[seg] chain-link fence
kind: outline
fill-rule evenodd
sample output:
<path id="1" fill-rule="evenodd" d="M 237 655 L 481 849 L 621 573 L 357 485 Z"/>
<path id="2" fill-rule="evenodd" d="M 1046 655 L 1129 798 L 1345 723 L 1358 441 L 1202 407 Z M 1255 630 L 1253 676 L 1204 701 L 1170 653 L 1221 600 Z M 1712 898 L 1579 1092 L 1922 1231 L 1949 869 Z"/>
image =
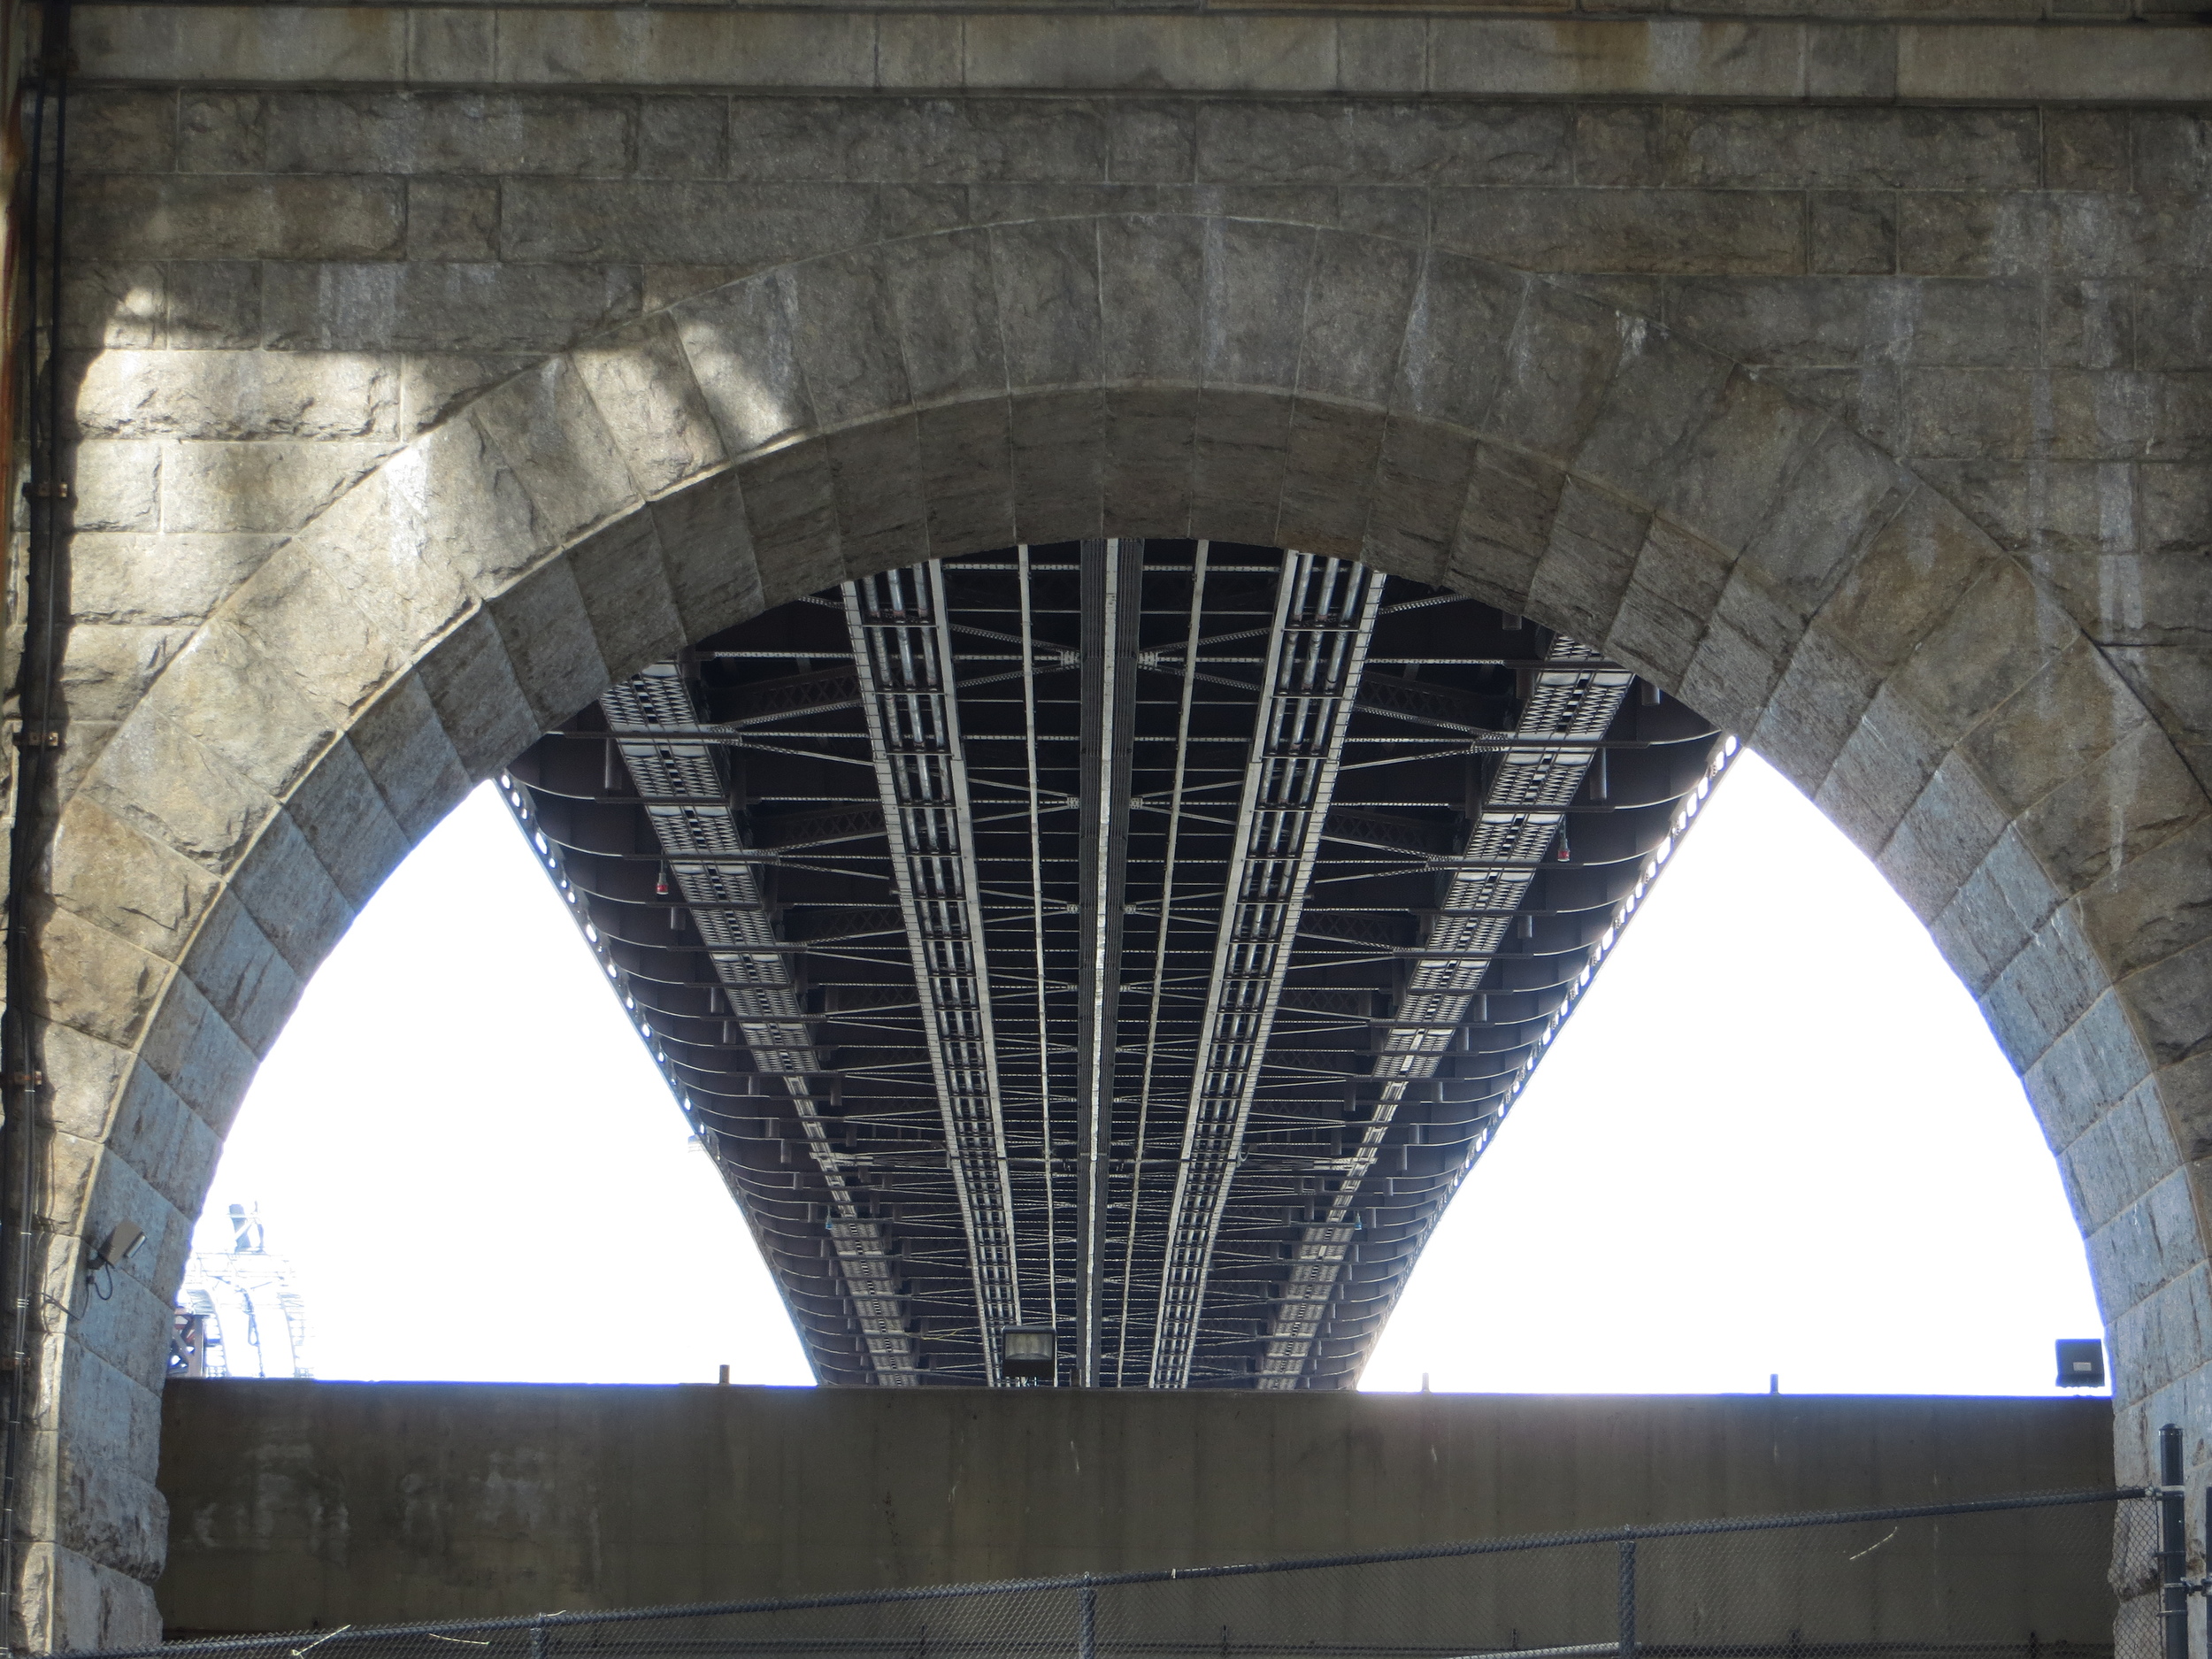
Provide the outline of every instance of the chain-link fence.
<path id="1" fill-rule="evenodd" d="M 1948 1655 L 2015 1655 L 2025 1659 L 2162 1659 L 2157 1619 L 2116 1621 L 2115 1553 L 2141 1553 L 2154 1586 L 2159 1530 L 2154 1502 L 2132 1490 L 2016 1497 L 1946 1505 L 1678 1523 L 1467 1541 L 1357 1555 L 609 1612 L 579 1612 L 175 1642 L 136 1654 L 258 1659 L 690 1659 L 727 1655 L 753 1659 L 1830 1659 Z"/>

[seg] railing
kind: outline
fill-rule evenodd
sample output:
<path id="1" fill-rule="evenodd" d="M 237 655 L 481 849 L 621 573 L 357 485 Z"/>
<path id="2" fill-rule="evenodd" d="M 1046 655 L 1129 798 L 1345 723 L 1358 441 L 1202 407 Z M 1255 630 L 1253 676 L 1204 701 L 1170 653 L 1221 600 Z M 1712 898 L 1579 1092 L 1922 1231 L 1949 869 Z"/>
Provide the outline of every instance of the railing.
<path id="1" fill-rule="evenodd" d="M 233 1655 L 244 1659 L 457 1659 L 457 1647 L 495 1659 L 624 1655 L 804 1656 L 808 1659 L 1903 1659 L 1907 1655 L 2011 1655 L 2028 1659 L 2162 1659 L 2158 1618 L 2124 1618 L 2111 1583 L 2131 1572 L 2147 1591 L 2160 1584 L 2166 1489 L 2122 1488 L 1836 1511 L 1668 1522 L 1471 1540 L 1335 1555 L 617 1610 L 576 1611 L 186 1640 L 109 1653 L 107 1659 Z M 1417 1531 L 1421 1492 L 1375 1495 L 1406 1509 L 1406 1531 Z"/>

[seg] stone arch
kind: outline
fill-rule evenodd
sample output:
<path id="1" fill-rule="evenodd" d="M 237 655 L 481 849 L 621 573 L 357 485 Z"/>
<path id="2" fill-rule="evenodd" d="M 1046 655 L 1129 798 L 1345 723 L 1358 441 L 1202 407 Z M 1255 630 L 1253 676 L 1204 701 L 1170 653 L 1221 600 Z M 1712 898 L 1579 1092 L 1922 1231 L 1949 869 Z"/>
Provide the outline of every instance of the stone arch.
<path id="1" fill-rule="evenodd" d="M 65 1302 L 86 1239 L 128 1216 L 160 1246 L 45 1340 L 27 1602 L 35 1642 L 88 1647 L 148 1632 L 164 1536 L 153 1451 L 167 1308 L 223 1130 L 303 980 L 387 872 L 470 787 L 625 672 L 780 602 L 915 557 L 1096 534 L 1202 535 L 1344 553 L 1528 613 L 1602 647 L 1751 741 L 1877 856 L 1982 1001 L 2063 1160 L 2117 1349 L 2123 1472 L 2144 1467 L 2143 1426 L 2200 1365 L 2212 1317 L 2185 1153 L 2194 1156 L 2208 803 L 2170 740 L 2058 603 L 1955 506 L 1847 426 L 1690 339 L 1549 281 L 1394 238 L 1254 219 L 1164 215 L 1050 219 L 931 234 L 772 268 L 686 299 L 504 380 L 381 461 L 291 534 L 221 602 L 65 786 L 40 925 L 52 1129 L 48 1289 Z"/>

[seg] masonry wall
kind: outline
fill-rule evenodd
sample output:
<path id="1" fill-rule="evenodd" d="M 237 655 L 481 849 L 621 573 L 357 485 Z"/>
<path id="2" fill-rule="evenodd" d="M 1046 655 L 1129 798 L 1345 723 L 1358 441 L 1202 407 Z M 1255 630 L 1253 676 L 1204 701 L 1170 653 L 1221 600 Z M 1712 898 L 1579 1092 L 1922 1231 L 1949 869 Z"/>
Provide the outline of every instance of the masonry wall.
<path id="1" fill-rule="evenodd" d="M 36 918 L 45 1176 L 38 1425 L 25 1470 L 23 1646 L 88 1647 L 147 1634 L 168 1530 L 152 1478 L 170 1306 L 196 1212 L 240 1094 L 314 966 L 388 871 L 464 791 L 622 673 L 785 598 L 924 557 L 1089 534 L 1207 535 L 1339 553 L 1486 599 L 1585 638 L 1747 738 L 1878 858 L 1984 1005 L 2064 1170 L 2113 1337 L 2120 1465 L 2140 1479 L 2157 1423 L 2187 1424 L 2193 1469 L 2212 1461 L 2212 1286 L 2197 1217 L 2212 1157 L 2212 660 L 2205 645 L 2212 411 L 2212 30 L 1957 20 L 2047 8 L 1978 0 L 1931 22 L 1871 3 L 1858 21 L 1076 10 L 88 5 L 79 8 L 64 337 L 73 457 L 64 723 Z M 73 1302 L 85 1241 L 130 1218 L 153 1240 L 107 1302 Z"/>
<path id="2" fill-rule="evenodd" d="M 896 1391 L 224 1381 L 172 1382 L 165 1397 L 161 1483 L 173 1515 L 169 1563 L 156 1592 L 170 1630 L 234 1631 L 749 1597 L 1270 1558 L 1652 1520 L 1920 1502 L 2111 1484 L 2110 1408 L 2108 1400 L 1819 1397 L 1589 1397 L 947 1390 Z M 2112 1617 L 2101 1538 L 2082 1561 L 2051 1567 L 2067 1585 L 2046 1619 L 2071 1606 L 2099 1632 Z M 2025 1517 L 2016 1548 L 2037 1548 L 2037 1522 Z"/>

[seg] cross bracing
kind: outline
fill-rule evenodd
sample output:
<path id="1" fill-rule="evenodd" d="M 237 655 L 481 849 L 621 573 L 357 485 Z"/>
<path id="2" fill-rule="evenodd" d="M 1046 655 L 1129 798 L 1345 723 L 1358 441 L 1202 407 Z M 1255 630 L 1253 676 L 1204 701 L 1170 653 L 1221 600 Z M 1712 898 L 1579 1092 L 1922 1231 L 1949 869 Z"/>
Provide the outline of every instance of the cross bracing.
<path id="1" fill-rule="evenodd" d="M 510 795 L 755 1233 L 823 1380 L 883 1385 L 998 1382 L 996 1335 L 1011 1323 L 1057 1330 L 1067 1384 L 1340 1388 L 1352 1383 L 1434 1221 L 1491 1137 L 1732 745 L 1594 649 L 1479 603 L 1322 556 L 1158 540 L 1058 544 L 922 565 L 821 593 L 725 633 L 620 686 L 515 763 Z"/>

